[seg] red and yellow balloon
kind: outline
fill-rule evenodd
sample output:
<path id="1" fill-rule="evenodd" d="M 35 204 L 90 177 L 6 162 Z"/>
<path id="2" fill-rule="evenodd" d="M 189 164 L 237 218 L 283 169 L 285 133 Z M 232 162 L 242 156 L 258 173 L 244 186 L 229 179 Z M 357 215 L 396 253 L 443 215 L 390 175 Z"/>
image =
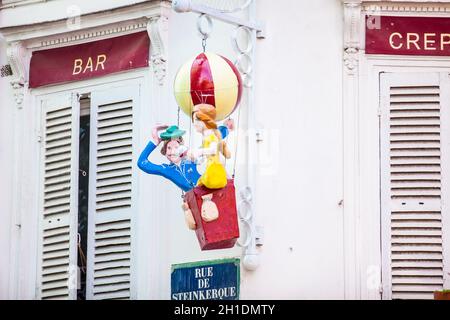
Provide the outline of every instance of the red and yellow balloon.
<path id="1" fill-rule="evenodd" d="M 232 62 L 225 57 L 212 53 L 206 52 L 198 55 L 184 64 L 179 70 L 176 76 L 174 84 L 174 90 L 175 98 L 182 111 L 190 117 L 193 107 L 198 104 L 203 103 L 211 104 L 216 107 L 216 121 L 223 120 L 235 110 L 240 102 L 242 94 L 242 80 L 239 72 Z"/>

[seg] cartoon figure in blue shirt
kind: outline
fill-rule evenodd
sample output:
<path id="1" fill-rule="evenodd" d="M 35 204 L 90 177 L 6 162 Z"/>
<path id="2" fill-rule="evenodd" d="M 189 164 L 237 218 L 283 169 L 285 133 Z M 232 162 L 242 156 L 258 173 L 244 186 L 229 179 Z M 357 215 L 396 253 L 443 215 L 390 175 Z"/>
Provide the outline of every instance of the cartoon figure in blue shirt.
<path id="1" fill-rule="evenodd" d="M 185 192 L 190 190 L 195 187 L 200 176 L 197 167 L 197 163 L 186 159 L 188 148 L 184 146 L 183 136 L 186 131 L 180 130 L 177 126 L 157 125 L 152 129 L 152 140 L 150 140 L 138 159 L 138 167 L 148 174 L 159 175 L 173 182 Z M 167 164 L 155 164 L 147 160 L 149 156 L 161 142 L 164 142 L 160 152 L 171 162 Z M 185 214 L 186 223 L 190 229 L 195 230 L 196 226 L 192 213 L 185 201 L 182 207 Z M 218 127 L 224 139 L 228 135 L 229 131 L 233 129 L 233 120 L 227 120 L 227 126 L 222 126 Z M 159 135 L 158 132 L 162 130 L 166 130 Z"/>

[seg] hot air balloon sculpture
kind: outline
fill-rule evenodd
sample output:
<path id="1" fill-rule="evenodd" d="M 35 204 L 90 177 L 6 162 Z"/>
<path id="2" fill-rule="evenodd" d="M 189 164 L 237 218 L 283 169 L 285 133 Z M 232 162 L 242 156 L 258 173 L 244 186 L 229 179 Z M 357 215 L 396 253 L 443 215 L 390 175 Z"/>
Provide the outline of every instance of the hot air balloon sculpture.
<path id="1" fill-rule="evenodd" d="M 188 215 L 192 215 L 195 221 L 195 230 L 201 249 L 206 250 L 230 248 L 234 246 L 239 236 L 234 180 L 226 178 L 225 169 L 220 167 L 219 158 L 220 152 L 228 159 L 230 154 L 217 129 L 215 122 L 225 119 L 238 107 L 242 96 L 242 80 L 238 70 L 231 61 L 224 57 L 213 53 L 206 52 L 198 55 L 184 64 L 177 73 L 174 84 L 174 92 L 175 98 L 181 110 L 191 118 L 198 132 L 203 133 L 203 139 L 201 155 L 206 155 L 207 163 L 205 172 L 199 179 L 196 187 L 185 194 L 185 200 L 184 211 L 189 211 Z M 189 153 L 193 159 L 196 155 L 193 151 Z"/>
<path id="2" fill-rule="evenodd" d="M 206 52 L 200 54 L 186 62 L 179 70 L 176 76 L 174 84 L 174 90 L 175 98 L 179 106 L 184 113 L 191 117 L 194 106 L 200 104 L 207 104 L 215 106 L 216 110 L 216 121 L 223 120 L 235 110 L 239 104 L 241 99 L 243 90 L 242 79 L 239 72 L 232 62 L 225 57 L 212 53 Z"/>

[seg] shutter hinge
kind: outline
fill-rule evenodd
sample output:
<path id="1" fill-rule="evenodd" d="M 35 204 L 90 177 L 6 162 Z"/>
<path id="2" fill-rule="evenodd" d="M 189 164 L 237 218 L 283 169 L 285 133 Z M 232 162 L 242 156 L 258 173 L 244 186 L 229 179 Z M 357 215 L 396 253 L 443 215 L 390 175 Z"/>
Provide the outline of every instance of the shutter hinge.
<path id="1" fill-rule="evenodd" d="M 255 136 L 256 142 L 262 142 L 263 140 L 263 134 L 261 130 L 262 129 L 257 129 L 255 133 Z"/>
<path id="2" fill-rule="evenodd" d="M 381 282 L 379 285 L 379 292 L 382 296 L 383 292 L 383 285 Z"/>
<path id="3" fill-rule="evenodd" d="M 38 132 L 37 137 L 37 141 L 39 144 L 42 140 L 42 136 L 40 132 Z"/>
<path id="4" fill-rule="evenodd" d="M 381 117 L 381 113 L 382 113 L 381 107 L 378 107 L 377 112 L 377 116 L 380 117 Z"/>

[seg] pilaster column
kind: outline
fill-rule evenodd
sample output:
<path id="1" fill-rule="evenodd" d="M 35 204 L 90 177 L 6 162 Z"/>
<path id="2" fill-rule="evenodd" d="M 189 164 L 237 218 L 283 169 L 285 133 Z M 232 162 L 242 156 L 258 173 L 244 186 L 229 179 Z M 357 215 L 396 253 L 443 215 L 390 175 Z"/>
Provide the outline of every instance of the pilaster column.
<path id="1" fill-rule="evenodd" d="M 344 250 L 344 275 L 345 299 L 361 299 L 360 278 L 361 272 L 360 268 L 359 215 L 359 105 L 359 79 L 358 75 L 360 50 L 361 46 L 360 35 L 362 15 L 361 14 L 361 0 L 342 0 L 344 12 L 343 81 L 343 158 L 344 168 L 343 179 L 344 185 L 343 190 L 343 194 Z"/>

